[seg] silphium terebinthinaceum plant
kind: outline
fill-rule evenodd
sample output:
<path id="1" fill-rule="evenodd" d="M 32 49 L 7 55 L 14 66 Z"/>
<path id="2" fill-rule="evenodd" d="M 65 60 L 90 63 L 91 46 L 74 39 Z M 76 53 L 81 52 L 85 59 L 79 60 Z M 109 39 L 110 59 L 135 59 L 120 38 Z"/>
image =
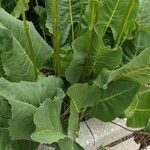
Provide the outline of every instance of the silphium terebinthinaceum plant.
<path id="1" fill-rule="evenodd" d="M 90 117 L 95 117 L 106 122 L 110 122 L 116 118 L 127 118 L 127 127 L 145 128 L 149 132 L 150 104 L 149 100 L 150 96 L 150 90 L 148 85 L 150 82 L 150 60 L 149 62 L 150 46 L 149 42 L 150 34 L 150 15 L 149 10 L 150 6 L 150 2 L 146 0 L 54 0 L 47 0 L 34 2 L 27 0 L 17 0 L 13 4 L 2 0 L 0 11 L 0 71 L 1 75 L 0 82 L 0 149 L 13 150 L 27 149 L 32 150 L 37 149 L 39 144 L 48 144 L 53 146 L 59 150 L 64 150 L 67 148 L 70 150 L 79 150 L 84 149 L 76 143 L 74 139 L 78 136 L 79 122 Z M 38 17 L 39 21 L 28 22 L 30 12 Z M 45 70 L 50 76 L 45 76 Z"/>

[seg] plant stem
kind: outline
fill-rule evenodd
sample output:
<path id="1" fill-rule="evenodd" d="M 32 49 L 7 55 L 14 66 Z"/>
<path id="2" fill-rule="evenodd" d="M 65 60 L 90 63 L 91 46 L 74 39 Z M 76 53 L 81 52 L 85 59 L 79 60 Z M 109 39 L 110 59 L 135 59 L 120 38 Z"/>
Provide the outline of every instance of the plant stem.
<path id="1" fill-rule="evenodd" d="M 59 20 L 58 15 L 58 0 L 51 0 L 52 10 L 52 16 L 53 32 L 53 39 L 54 55 L 54 64 L 55 74 L 56 76 L 60 76 L 61 72 L 61 68 L 60 57 L 60 40 L 59 29 L 58 22 L 59 24 L 58 18 Z"/>
<path id="2" fill-rule="evenodd" d="M 131 130 L 115 122 L 111 122 L 111 123 L 120 127 L 130 132 L 136 132 L 133 130 Z"/>
<path id="3" fill-rule="evenodd" d="M 150 133 L 144 132 L 141 130 L 132 130 L 125 127 L 115 122 L 111 122 L 111 123 L 116 125 L 128 131 L 133 133 L 137 133 L 146 135 L 150 135 L 148 134 Z"/>
<path id="4" fill-rule="evenodd" d="M 34 61 L 33 48 L 32 43 L 29 30 L 29 26 L 27 22 L 24 8 L 24 0 L 20 0 L 20 3 L 22 14 L 23 23 L 25 31 L 29 45 L 31 55 L 30 53 L 30 57 L 34 65 L 35 72 L 37 75 L 38 70 L 37 72 L 36 65 L 37 67 L 35 60 Z"/>
<path id="5" fill-rule="evenodd" d="M 35 0 L 36 6 L 38 6 L 38 0 Z"/>
<path id="6" fill-rule="evenodd" d="M 116 47 L 120 45 L 120 43 L 123 43 L 121 42 L 123 34 L 125 30 L 126 26 L 128 22 L 128 20 L 132 12 L 132 10 L 134 7 L 134 5 L 136 1 L 134 0 L 130 0 L 128 4 L 127 12 L 126 13 L 124 18 L 120 29 L 118 33 L 115 46 L 116 46 Z"/>
<path id="7" fill-rule="evenodd" d="M 27 37 L 30 48 L 31 49 L 33 49 L 32 44 L 31 37 L 30 39 L 29 26 L 27 23 L 26 17 L 24 9 L 24 5 L 23 0 L 20 0 L 21 10 L 22 8 L 22 14 L 23 22 L 25 30 Z"/>
<path id="8" fill-rule="evenodd" d="M 82 0 L 81 3 L 80 17 L 78 27 L 77 37 L 81 36 L 80 35 L 81 26 L 83 13 L 84 5 L 84 1 L 86 0 Z"/>
<path id="9" fill-rule="evenodd" d="M 94 55 L 92 50 L 91 52 L 93 41 L 92 41 L 93 39 L 93 32 L 94 34 L 93 30 L 97 20 L 98 12 L 98 6 L 95 4 L 99 4 L 95 2 L 99 2 L 96 0 L 97 1 L 93 1 L 89 0 L 89 6 L 91 2 L 92 3 L 92 7 L 88 9 L 91 9 L 91 18 L 88 31 L 89 32 L 89 36 L 86 38 L 89 39 L 88 45 L 87 48 L 87 55 L 84 66 L 82 75 L 81 79 L 84 83 L 84 80 L 88 78 L 90 75 L 92 71 L 91 64 L 95 62 L 93 62 L 93 59 Z"/>
<path id="10" fill-rule="evenodd" d="M 72 7 L 71 0 L 69 0 L 69 4 L 70 14 L 71 28 L 72 36 L 72 41 L 74 41 L 74 27 L 73 20 L 72 11 Z"/>

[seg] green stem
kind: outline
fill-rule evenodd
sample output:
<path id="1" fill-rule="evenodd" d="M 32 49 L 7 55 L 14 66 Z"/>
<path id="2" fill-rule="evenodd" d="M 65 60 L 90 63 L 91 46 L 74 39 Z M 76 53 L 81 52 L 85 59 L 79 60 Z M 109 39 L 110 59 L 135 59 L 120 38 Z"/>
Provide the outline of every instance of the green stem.
<path id="1" fill-rule="evenodd" d="M 93 60 L 92 62 L 94 55 L 92 50 L 91 52 L 92 42 L 93 34 L 93 30 L 97 20 L 98 13 L 98 9 L 97 5 L 95 5 L 97 1 L 93 2 L 95 1 L 92 1 L 91 17 L 91 21 L 89 27 L 89 36 L 87 37 L 89 40 L 87 50 L 87 55 L 84 66 L 83 71 L 82 78 L 81 78 L 84 83 L 84 80 L 90 76 L 92 70 L 91 65 L 93 62 Z"/>
<path id="2" fill-rule="evenodd" d="M 60 40 L 59 29 L 58 22 L 59 24 L 58 18 L 59 20 L 58 15 L 58 0 L 51 0 L 52 10 L 52 16 L 53 32 L 53 39 L 54 55 L 54 64 L 55 74 L 56 76 L 60 76 L 61 72 L 61 68 L 60 57 Z"/>
<path id="3" fill-rule="evenodd" d="M 71 0 L 69 0 L 69 5 L 70 15 L 71 27 L 72 37 L 72 41 L 74 41 L 74 27 L 73 20 L 72 11 L 72 7 Z"/>
<path id="4" fill-rule="evenodd" d="M 24 5 L 23 0 L 20 0 L 21 7 L 22 11 L 22 15 L 24 27 L 27 37 L 30 48 L 31 49 L 33 49 L 32 44 L 31 37 L 30 39 L 29 26 L 27 23 L 26 17 L 24 9 Z"/>
<path id="5" fill-rule="evenodd" d="M 131 14 L 134 7 L 135 1 L 136 0 L 130 0 L 129 2 L 127 11 L 124 18 L 120 29 L 118 33 L 119 33 L 117 37 L 116 44 L 115 45 L 116 47 L 120 45 L 120 43 L 123 43 L 121 42 L 123 34 L 125 30 L 126 26 L 128 22 L 128 20 Z"/>
<path id="6" fill-rule="evenodd" d="M 31 55 L 30 53 L 30 57 L 33 62 L 36 75 L 38 71 L 37 72 L 36 65 L 37 67 L 35 60 L 34 61 L 33 49 L 31 37 L 30 38 L 29 26 L 27 22 L 24 8 L 24 0 L 20 0 L 20 3 L 22 14 L 23 23 L 25 31 L 29 45 Z"/>
<path id="7" fill-rule="evenodd" d="M 38 0 L 35 0 L 36 6 L 38 6 Z"/>
<path id="8" fill-rule="evenodd" d="M 84 7 L 84 1 L 86 0 L 82 0 L 81 2 L 81 6 L 80 15 L 78 27 L 77 37 L 81 36 L 80 35 L 81 26 L 83 13 Z"/>
<path id="9" fill-rule="evenodd" d="M 119 5 L 120 0 L 117 0 L 117 2 L 113 10 L 112 9 L 112 13 L 108 22 L 102 34 L 102 36 L 103 38 L 105 34 L 108 28 L 109 28 L 112 21 L 114 17 L 116 12 Z"/>

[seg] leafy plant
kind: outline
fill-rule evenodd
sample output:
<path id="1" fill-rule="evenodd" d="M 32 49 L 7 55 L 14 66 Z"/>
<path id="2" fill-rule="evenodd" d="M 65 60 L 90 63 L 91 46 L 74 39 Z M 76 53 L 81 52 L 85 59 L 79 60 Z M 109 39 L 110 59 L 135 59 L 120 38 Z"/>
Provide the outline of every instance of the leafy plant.
<path id="1" fill-rule="evenodd" d="M 39 0 L 34 1 L 30 0 L 20 0 L 11 2 L 8 0 L 8 3 L 2 1 L 0 11 L 0 109 L 0 149 L 12 150 L 23 149 L 36 150 L 39 144 L 48 144 L 54 147 L 58 150 L 82 150 L 83 148 L 75 142 L 75 138 L 78 136 L 79 122 L 87 119 L 90 117 L 95 117 L 106 122 L 110 122 L 116 118 L 127 118 L 127 126 L 137 128 L 141 127 L 147 132 L 149 132 L 150 108 L 150 91 L 149 87 L 150 81 L 150 60 L 149 62 L 150 48 L 149 42 L 150 34 L 150 15 L 149 10 L 150 2 L 147 0 L 62 0 Z M 31 15 L 36 15 L 37 20 L 32 20 Z"/>

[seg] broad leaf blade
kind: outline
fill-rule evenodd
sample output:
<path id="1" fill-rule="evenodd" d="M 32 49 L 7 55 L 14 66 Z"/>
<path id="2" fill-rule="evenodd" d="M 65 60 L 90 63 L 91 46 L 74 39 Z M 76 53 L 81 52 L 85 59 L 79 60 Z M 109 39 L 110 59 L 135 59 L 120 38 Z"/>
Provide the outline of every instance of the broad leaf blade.
<path id="1" fill-rule="evenodd" d="M 2 63 L 5 73 L 8 77 L 7 78 L 12 81 L 22 81 L 20 80 L 35 81 L 37 78 L 37 74 L 35 68 L 35 67 L 32 61 L 27 54 L 20 44 L 16 39 L 10 32 L 10 31 L 6 29 L 1 27 L 0 30 L 0 43 L 1 49 L 0 47 L 1 55 L 1 59 Z"/>
<path id="2" fill-rule="evenodd" d="M 32 141 L 18 140 L 17 141 L 13 141 L 12 144 L 13 150 L 37 150 L 39 145 L 40 144 L 33 141 Z"/>
<path id="3" fill-rule="evenodd" d="M 87 4 L 86 0 L 83 6 L 83 8 L 81 11 L 82 5 L 82 0 L 71 0 L 69 4 L 69 0 L 58 0 L 59 17 L 59 28 L 62 45 L 65 42 L 69 34 L 69 33 L 72 23 L 74 24 L 75 22 L 79 22 L 81 16 L 80 15 L 82 10 L 84 15 L 85 7 Z M 51 7 L 51 1 L 47 0 L 45 0 L 45 2 L 47 13 L 47 18 L 46 25 L 49 30 L 50 33 L 53 33 L 52 24 L 51 9 L 52 5 Z M 71 18 L 72 16 L 72 20 Z"/>
<path id="4" fill-rule="evenodd" d="M 57 88 L 59 88 L 62 86 L 62 82 L 59 78 L 53 77 L 49 77 L 47 78 L 43 78 L 41 79 L 37 82 L 27 82 L 13 83 L 6 80 L 2 78 L 0 80 L 0 95 L 7 99 L 11 105 L 12 109 L 12 118 L 10 121 L 10 133 L 13 140 L 23 139 L 28 140 L 30 139 L 30 134 L 34 131 L 35 127 L 34 123 L 33 122 L 33 116 L 36 111 L 36 110 L 45 99 L 49 98 L 53 99 L 53 98 L 57 93 Z"/>
<path id="5" fill-rule="evenodd" d="M 75 83 L 84 78 L 88 78 L 91 74 L 94 74 L 94 76 L 97 76 L 103 68 L 113 69 L 121 63 L 122 51 L 120 48 L 116 49 L 112 49 L 109 47 L 105 47 L 101 39 L 101 36 L 99 35 L 93 30 L 94 31 L 89 31 L 79 38 L 77 39 L 73 42 L 74 56 L 73 61 L 72 61 L 70 66 L 69 67 L 66 71 L 66 77 L 69 82 L 74 83 Z"/>
<path id="6" fill-rule="evenodd" d="M 54 98 L 54 100 L 47 99 L 37 110 L 34 117 L 34 122 L 36 126 L 36 130 L 31 136 L 32 140 L 42 143 L 49 144 L 51 144 L 58 141 L 60 139 L 66 138 L 62 131 L 62 128 L 60 118 L 60 113 L 62 100 L 64 96 L 64 95 L 61 90 L 60 92 L 62 93 L 60 95 Z"/>
<path id="7" fill-rule="evenodd" d="M 132 34 L 132 31 L 135 29 L 134 24 L 134 20 L 135 20 L 138 8 L 138 0 L 131 1 L 127 0 L 106 0 L 104 1 L 103 2 L 103 6 L 100 11 L 99 14 L 99 18 L 97 30 L 102 36 L 102 38 L 105 34 L 108 28 L 111 28 L 113 33 L 114 39 L 116 40 L 120 40 L 120 43 L 123 39 L 131 38 Z M 132 2 L 132 6 L 131 4 Z"/>
<path id="8" fill-rule="evenodd" d="M 98 101 L 100 94 L 100 92 L 98 88 L 93 86 L 89 86 L 86 84 L 76 84 L 72 86 L 68 89 L 67 95 L 68 94 L 71 100 L 70 109 L 70 113 L 68 129 L 68 134 L 70 137 L 75 138 L 77 135 L 79 127 L 79 113 L 81 112 L 81 108 L 82 109 L 86 110 L 87 107 L 91 107 Z"/>
<path id="9" fill-rule="evenodd" d="M 69 138 L 64 138 L 66 139 L 59 140 L 57 143 L 59 147 L 59 149 L 56 148 L 56 150 L 83 150 L 83 148 L 78 144 L 71 139 Z"/>
<path id="10" fill-rule="evenodd" d="M 7 100 L 6 100 L 2 97 L 0 97 L 0 117 L 7 119 L 11 118 L 11 108 Z"/>
<path id="11" fill-rule="evenodd" d="M 137 22 L 140 24 L 150 23 L 150 15 L 149 11 L 150 7 L 150 1 L 148 0 L 139 0 L 139 9 L 137 18 Z"/>
<path id="12" fill-rule="evenodd" d="M 24 139 L 30 140 L 30 134 L 34 131 L 35 127 L 33 123 L 33 116 L 36 111 L 36 107 L 30 104 L 23 102 L 13 100 L 9 100 L 12 108 L 12 117 L 9 123 L 10 133 L 12 137 L 13 140 Z"/>
<path id="13" fill-rule="evenodd" d="M 16 42 L 13 41 L 13 43 L 17 44 L 16 49 L 17 47 L 17 50 L 19 45 L 19 50 L 22 51 L 24 50 L 25 55 L 27 55 L 30 59 L 30 60 L 34 65 L 36 64 L 35 68 L 40 69 L 41 69 L 44 64 L 49 60 L 52 53 L 52 49 L 42 38 L 38 33 L 34 27 L 33 24 L 28 22 L 29 26 L 29 30 L 31 38 L 32 45 L 33 49 L 32 48 L 33 54 L 33 59 L 31 56 L 31 50 L 28 41 L 23 24 L 23 22 L 18 20 L 14 17 L 6 12 L 1 8 L 0 9 L 0 22 L 5 28 L 11 32 L 12 36 Z M 16 75 L 18 76 L 24 80 L 20 73 Z M 23 63 L 23 64 L 26 63 L 27 60 L 24 60 L 25 62 L 24 63 L 22 61 L 24 61 L 23 60 L 19 60 L 22 62 L 19 63 Z M 28 70 L 27 66 L 21 69 Z M 34 62 L 36 63 L 33 63 Z"/>
<path id="14" fill-rule="evenodd" d="M 8 129 L 4 129 L 0 128 L 0 149 L 3 150 L 13 150 L 11 144 L 11 142 Z"/>
<path id="15" fill-rule="evenodd" d="M 101 95 L 98 101 L 92 109 L 91 114 L 92 117 L 96 117 L 102 120 L 103 121 L 111 121 L 120 116 L 126 108 L 130 105 L 133 100 L 133 99 L 139 88 L 139 85 L 133 82 L 127 81 L 116 81 L 114 82 L 110 82 L 112 83 L 108 84 L 107 89 L 103 90 L 101 90 Z"/>
<path id="16" fill-rule="evenodd" d="M 22 12 L 21 2 L 22 1 L 18 0 L 17 4 L 11 14 L 17 18 L 19 18 Z M 27 11 L 29 9 L 29 5 L 28 4 L 30 0 L 22 0 L 23 2 L 23 11 Z"/>
<path id="17" fill-rule="evenodd" d="M 148 48 L 143 51 L 136 57 L 128 63 L 122 67 L 114 71 L 113 70 L 109 77 L 108 82 L 113 81 L 111 80 L 126 79 L 131 80 L 141 84 L 145 84 L 150 82 L 150 75 L 149 77 L 150 69 L 150 61 L 149 57 L 150 53 L 150 48 Z"/>
<path id="18" fill-rule="evenodd" d="M 144 90 L 146 91 L 139 92 L 137 96 L 135 97 L 134 102 L 134 103 L 128 108 L 126 113 L 128 114 L 127 117 L 127 125 L 131 127 L 146 127 L 148 124 L 150 117 L 150 100 L 149 102 L 150 94 L 150 90 Z"/>

